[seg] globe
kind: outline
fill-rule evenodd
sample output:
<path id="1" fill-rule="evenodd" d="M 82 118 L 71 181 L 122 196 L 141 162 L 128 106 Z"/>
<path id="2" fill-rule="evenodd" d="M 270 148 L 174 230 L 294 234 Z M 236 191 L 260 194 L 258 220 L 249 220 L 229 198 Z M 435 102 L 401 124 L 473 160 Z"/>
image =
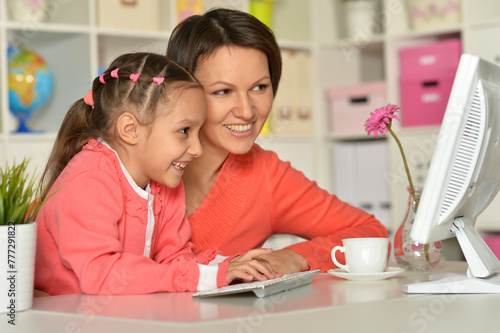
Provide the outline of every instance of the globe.
<path id="1" fill-rule="evenodd" d="M 17 47 L 13 45 L 9 45 L 8 50 L 8 85 L 9 107 L 11 111 L 19 121 L 19 127 L 16 132 L 32 132 L 26 124 L 27 120 L 31 118 L 33 113 L 44 105 L 49 99 L 53 90 L 53 75 L 44 59 L 40 55 L 33 51 L 22 47 Z"/>

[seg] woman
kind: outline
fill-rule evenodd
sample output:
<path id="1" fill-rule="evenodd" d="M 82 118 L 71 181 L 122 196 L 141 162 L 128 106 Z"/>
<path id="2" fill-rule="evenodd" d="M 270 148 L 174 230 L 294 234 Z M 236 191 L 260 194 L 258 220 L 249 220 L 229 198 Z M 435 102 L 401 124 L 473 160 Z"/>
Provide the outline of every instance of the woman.
<path id="1" fill-rule="evenodd" d="M 192 240 L 196 252 L 217 246 L 226 256 L 259 247 L 273 234 L 293 234 L 309 240 L 263 256 L 278 272 L 287 273 L 319 268 L 324 271 L 335 267 L 329 254 L 332 248 L 341 243 L 342 238 L 365 237 L 387 237 L 387 230 L 374 217 L 341 201 L 334 195 L 330 195 L 285 162 L 280 161 L 275 153 L 264 150 L 254 143 L 271 110 L 273 99 L 277 91 L 281 74 L 281 60 L 280 51 L 273 34 L 266 26 L 249 14 L 227 9 L 214 9 L 200 16 L 193 16 L 180 23 L 174 30 L 168 44 L 167 56 L 191 71 L 204 87 L 207 100 L 207 118 L 200 132 L 200 140 L 204 151 L 203 155 L 189 164 L 183 176 L 186 192 L 187 212 L 192 229 Z"/>

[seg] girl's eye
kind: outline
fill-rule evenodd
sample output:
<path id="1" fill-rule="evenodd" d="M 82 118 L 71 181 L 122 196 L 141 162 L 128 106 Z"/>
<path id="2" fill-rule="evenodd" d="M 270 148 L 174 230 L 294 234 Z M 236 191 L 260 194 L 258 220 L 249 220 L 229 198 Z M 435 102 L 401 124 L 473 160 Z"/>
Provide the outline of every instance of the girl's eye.
<path id="1" fill-rule="evenodd" d="M 190 127 L 186 127 L 186 128 L 181 129 L 179 132 L 183 134 L 188 134 L 189 128 Z"/>

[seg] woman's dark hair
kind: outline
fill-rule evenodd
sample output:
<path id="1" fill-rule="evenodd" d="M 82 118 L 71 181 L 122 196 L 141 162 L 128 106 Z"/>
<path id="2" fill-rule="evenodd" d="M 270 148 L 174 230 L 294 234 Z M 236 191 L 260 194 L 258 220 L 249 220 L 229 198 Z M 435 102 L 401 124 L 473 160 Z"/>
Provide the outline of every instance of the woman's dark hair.
<path id="1" fill-rule="evenodd" d="M 116 138 L 116 122 L 122 113 L 127 112 L 134 114 L 140 124 L 150 126 L 157 117 L 160 103 L 167 106 L 172 102 L 175 93 L 181 89 L 192 87 L 202 87 L 199 83 L 190 73 L 180 66 L 162 55 L 149 53 L 132 53 L 122 55 L 115 59 L 106 71 L 93 81 L 92 90 L 93 103 L 85 102 L 83 98 L 77 101 L 71 106 L 62 123 L 41 179 L 42 201 L 57 178 L 73 156 L 75 156 L 90 139 L 102 138 L 109 143 Z"/>
<path id="2" fill-rule="evenodd" d="M 172 59 L 193 74 L 199 61 L 207 57 L 220 48 L 234 46 L 253 48 L 264 52 L 267 56 L 273 91 L 276 95 L 281 76 L 282 66 L 281 52 L 273 33 L 268 27 L 253 16 L 244 12 L 228 9 L 217 8 L 209 11 L 202 15 L 195 15 L 188 18 L 177 25 L 173 31 L 167 47 L 167 58 Z"/>

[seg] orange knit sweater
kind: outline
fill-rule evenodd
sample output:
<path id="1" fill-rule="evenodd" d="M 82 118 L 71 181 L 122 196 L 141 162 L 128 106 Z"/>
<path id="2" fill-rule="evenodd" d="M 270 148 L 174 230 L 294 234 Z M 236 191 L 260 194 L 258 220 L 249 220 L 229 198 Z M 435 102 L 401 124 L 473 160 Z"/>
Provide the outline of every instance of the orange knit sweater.
<path id="1" fill-rule="evenodd" d="M 248 153 L 241 155 L 230 154 L 224 164 L 212 189 L 201 205 L 189 218 L 192 229 L 192 239 L 195 253 L 216 247 L 226 256 L 244 252 L 250 249 L 260 247 L 272 234 L 293 234 L 310 240 L 288 247 L 304 256 L 312 269 L 320 269 L 324 271 L 335 267 L 331 259 L 331 249 L 337 245 L 342 245 L 341 240 L 345 238 L 362 237 L 387 237 L 387 230 L 375 217 L 340 200 L 317 186 L 315 182 L 309 180 L 300 172 L 291 167 L 290 163 L 281 161 L 274 152 L 263 150 L 257 144 Z M 339 261 L 344 261 L 339 255 Z"/>

